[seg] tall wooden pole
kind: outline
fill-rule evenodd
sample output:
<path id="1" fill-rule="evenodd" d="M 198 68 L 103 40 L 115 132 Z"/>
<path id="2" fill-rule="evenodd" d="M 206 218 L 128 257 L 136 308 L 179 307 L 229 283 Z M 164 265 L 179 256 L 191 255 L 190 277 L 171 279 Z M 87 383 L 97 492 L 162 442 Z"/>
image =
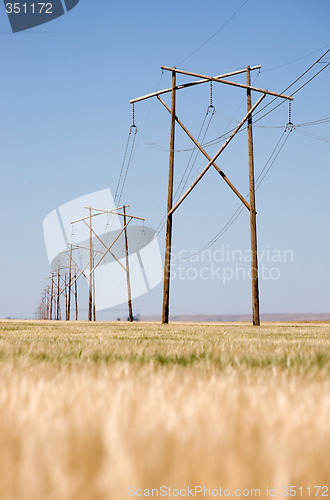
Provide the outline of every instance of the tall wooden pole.
<path id="1" fill-rule="evenodd" d="M 253 325 L 260 326 L 259 299 L 258 272 L 257 238 L 256 217 L 255 189 L 254 168 L 253 136 L 252 125 L 252 113 L 248 119 L 248 145 L 249 167 L 249 186 L 250 208 L 250 222 L 251 244 L 251 269 L 252 291 L 252 301 Z M 251 97 L 251 89 L 248 87 L 247 94 L 247 111 L 249 112 L 252 106 Z M 250 70 L 250 66 L 247 66 L 247 86 L 250 87 L 251 83 Z"/>
<path id="2" fill-rule="evenodd" d="M 89 208 L 89 217 L 90 237 L 89 247 L 90 251 L 90 262 L 89 283 L 89 311 L 88 320 L 92 322 L 92 307 L 93 297 L 92 276 L 92 255 L 93 251 L 92 246 L 92 221 L 91 208 Z"/>
<path id="3" fill-rule="evenodd" d="M 171 251 L 172 233 L 172 214 L 168 215 L 167 216 L 165 252 L 164 271 L 163 297 L 162 320 L 162 324 L 168 323 L 169 319 L 169 301 L 170 279 Z M 173 188 L 174 166 L 175 127 L 176 99 L 176 73 L 174 69 L 172 72 L 172 94 L 171 117 L 170 149 L 169 162 L 168 194 L 167 209 L 167 214 L 172 210 L 173 196 Z"/>
<path id="4" fill-rule="evenodd" d="M 78 295 L 77 280 L 76 271 L 75 274 L 74 278 L 75 290 L 75 308 L 76 322 L 78 319 Z"/>
<path id="5" fill-rule="evenodd" d="M 129 262 L 128 241 L 127 233 L 126 220 L 126 208 L 124 205 L 123 210 L 124 218 L 123 216 L 124 226 L 125 246 L 126 262 L 126 272 L 127 280 L 128 302 L 128 311 L 129 313 L 128 318 L 129 322 L 133 322 L 133 314 L 132 307 L 131 290 L 130 275 Z"/>
<path id="6" fill-rule="evenodd" d="M 67 279 L 67 275 L 65 272 L 64 280 L 64 284 L 65 302 L 65 319 L 68 320 L 68 296 Z"/>
<path id="7" fill-rule="evenodd" d="M 54 292 L 54 279 L 53 272 L 51 272 L 51 290 L 50 307 L 50 315 L 49 319 L 52 320 L 53 318 L 53 310 Z"/>
<path id="8" fill-rule="evenodd" d="M 96 311 L 95 294 L 95 278 L 94 261 L 94 252 L 93 250 L 92 262 L 93 270 L 92 277 L 93 295 L 93 321 L 96 321 Z"/>
<path id="9" fill-rule="evenodd" d="M 71 309 L 71 290 L 72 272 L 72 243 L 70 246 L 70 256 L 69 269 L 68 288 L 68 296 L 67 315 L 67 320 L 70 321 Z"/>
<path id="10" fill-rule="evenodd" d="M 49 320 L 50 303 L 49 299 L 50 297 L 50 291 L 49 286 L 48 286 L 45 293 L 46 297 L 46 317 L 45 319 Z"/>
<path id="11" fill-rule="evenodd" d="M 60 318 L 60 269 L 58 266 L 57 279 L 57 307 L 56 316 L 56 320 L 59 320 Z"/>

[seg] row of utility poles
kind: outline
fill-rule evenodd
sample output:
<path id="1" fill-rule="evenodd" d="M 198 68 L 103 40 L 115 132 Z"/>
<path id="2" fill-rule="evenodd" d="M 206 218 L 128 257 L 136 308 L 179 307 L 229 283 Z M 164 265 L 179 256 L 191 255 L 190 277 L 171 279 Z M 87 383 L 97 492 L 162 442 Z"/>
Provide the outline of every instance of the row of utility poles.
<path id="1" fill-rule="evenodd" d="M 164 273 L 163 290 L 162 323 L 169 323 L 170 282 L 173 218 L 174 213 L 212 166 L 250 213 L 251 276 L 252 290 L 252 313 L 254 325 L 260 326 L 258 271 L 255 184 L 252 118 L 254 112 L 267 95 L 292 101 L 294 97 L 256 87 L 251 85 L 251 71 L 260 69 L 260 65 L 252 67 L 248 66 L 246 68 L 214 77 L 163 66 L 162 70 L 171 72 L 172 78 L 172 83 L 171 87 L 134 99 L 130 101 L 133 106 L 133 117 L 135 103 L 155 97 L 170 114 L 170 144 L 167 201 Z M 106 256 L 110 254 L 126 272 L 128 300 L 129 320 L 133 322 L 129 260 L 128 241 L 126 228 L 133 219 L 144 220 L 126 213 L 127 205 L 111 210 L 103 210 L 87 207 L 89 214 L 70 223 L 74 224 L 82 222 L 89 228 L 89 261 L 84 267 L 80 267 L 72 254 L 81 247 L 71 245 L 65 253 L 70 253 L 70 268 L 68 278 L 61 276 L 58 270 L 56 287 L 54 284 L 53 273 L 51 279 L 51 289 L 45 290 L 40 306 L 40 315 L 53 319 L 54 315 L 54 306 L 56 319 L 60 319 L 60 295 L 64 295 L 66 303 L 66 319 L 70 319 L 70 306 L 73 283 L 76 287 L 74 294 L 77 305 L 77 279 L 83 275 L 87 280 L 89 285 L 88 306 L 88 321 L 96 320 L 95 305 L 95 271 Z M 176 115 L 177 91 L 205 83 L 218 83 L 246 90 L 247 110 L 245 115 L 214 156 L 212 158 Z M 173 195 L 176 123 L 177 123 L 207 160 L 207 164 L 187 190 L 175 204 L 173 204 Z M 246 200 L 216 162 L 225 149 L 241 129 L 245 124 L 247 129 L 248 171 L 249 196 Z M 93 228 L 93 217 L 112 214 L 123 218 L 123 228 L 113 242 L 108 246 L 96 233 Z M 112 247 L 124 232 L 125 246 L 126 266 L 113 254 Z M 177 80 L 177 74 L 198 78 L 198 80 L 178 85 Z M 246 73 L 246 84 L 236 82 L 226 79 L 232 76 Z M 171 93 L 171 108 L 166 104 L 160 96 L 167 93 Z M 262 95 L 252 106 L 252 91 Z M 71 263 L 77 270 L 73 278 L 71 274 Z M 93 248 L 98 243 L 98 249 Z M 76 305 L 76 320 L 78 314 Z"/>
<path id="2" fill-rule="evenodd" d="M 96 285 L 95 272 L 106 256 L 110 255 L 126 273 L 128 313 L 128 319 L 131 323 L 134 319 L 133 314 L 131 284 L 129 261 L 129 246 L 127 228 L 132 220 L 144 221 L 145 219 L 127 213 L 128 204 L 111 210 L 106 210 L 90 207 L 83 207 L 88 210 L 88 215 L 72 221 L 71 225 L 84 222 L 89 231 L 89 245 L 85 246 L 71 244 L 60 256 L 65 254 L 70 264 L 65 268 L 58 266 L 57 270 L 51 273 L 50 282 L 43 292 L 37 312 L 38 319 L 61 320 L 61 297 L 64 297 L 65 305 L 65 318 L 68 322 L 71 318 L 71 300 L 74 296 L 76 312 L 76 321 L 78 317 L 78 288 L 77 284 L 80 277 L 84 277 L 88 283 L 88 321 L 96 321 Z M 123 227 L 116 235 L 111 243 L 107 244 L 106 239 L 97 234 L 93 227 L 93 218 L 104 215 L 120 216 L 123 220 Z M 122 236 L 125 248 L 125 266 L 115 254 L 113 248 L 116 243 Z M 89 258 L 84 265 L 80 263 L 79 252 L 88 252 Z"/>
<path id="3" fill-rule="evenodd" d="M 69 272 L 65 269 L 58 267 L 56 271 L 52 271 L 46 282 L 46 286 L 42 293 L 40 303 L 37 312 L 38 319 L 57 320 L 61 320 L 64 306 L 65 320 L 71 320 L 71 299 L 73 298 L 75 306 L 75 320 L 78 320 L 78 289 L 76 275 L 77 277 L 77 272 L 76 268 L 72 274 L 71 268 Z"/>
<path id="4" fill-rule="evenodd" d="M 169 164 L 166 227 L 164 271 L 162 317 L 162 323 L 169 323 L 170 274 L 172 241 L 172 218 L 174 213 L 210 168 L 214 167 L 221 177 L 250 212 L 251 266 L 253 325 L 260 326 L 258 273 L 257 238 L 254 167 L 252 117 L 253 113 L 267 95 L 291 101 L 294 97 L 251 86 L 251 71 L 258 69 L 262 66 L 247 67 L 240 70 L 213 77 L 185 71 L 170 67 L 162 66 L 162 70 L 172 72 L 172 86 L 168 88 L 129 101 L 133 106 L 140 101 L 156 97 L 171 115 Z M 211 158 L 202 146 L 193 136 L 177 116 L 176 111 L 177 91 L 205 83 L 207 82 L 215 82 L 244 89 L 247 96 L 247 113 L 235 129 L 230 135 L 215 155 Z M 208 161 L 206 166 L 179 200 L 173 206 L 173 192 L 176 122 Z M 249 202 L 245 199 L 228 178 L 220 167 L 214 163 L 246 122 L 248 133 L 248 156 L 249 178 Z M 177 74 L 198 78 L 199 80 L 183 84 L 177 86 Z M 230 81 L 226 78 L 246 72 L 246 84 Z M 171 93 L 171 107 L 167 106 L 159 95 Z M 252 91 L 262 94 L 258 101 L 252 106 Z"/>

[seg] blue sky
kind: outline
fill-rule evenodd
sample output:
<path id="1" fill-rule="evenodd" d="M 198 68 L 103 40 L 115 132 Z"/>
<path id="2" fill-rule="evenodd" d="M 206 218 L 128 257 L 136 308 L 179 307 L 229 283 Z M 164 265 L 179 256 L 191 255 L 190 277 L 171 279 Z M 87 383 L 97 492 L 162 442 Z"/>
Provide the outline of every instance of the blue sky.
<path id="1" fill-rule="evenodd" d="M 212 75 L 260 64 L 262 71 L 253 75 L 255 85 L 281 92 L 329 47 L 330 7 L 328 0 L 299 0 L 268 2 L 249 0 L 231 21 L 199 51 L 188 57 L 218 30 L 243 5 L 243 0 L 210 0 L 205 2 L 186 0 L 120 2 L 80 0 L 76 8 L 64 16 L 33 30 L 12 35 L 4 6 L 0 5 L 1 78 L 0 123 L 2 262 L 0 317 L 32 317 L 49 270 L 42 232 L 42 220 L 54 208 L 77 197 L 108 187 L 115 190 L 131 120 L 130 99 L 170 85 L 170 74 L 160 72 L 161 65 L 176 66 L 189 71 Z M 280 278 L 260 280 L 261 312 L 330 312 L 329 153 L 330 143 L 300 132 L 330 139 L 330 123 L 294 130 L 257 193 L 259 251 L 292 251 L 293 261 L 276 263 Z M 145 217 L 147 225 L 156 228 L 163 216 L 166 203 L 169 133 L 169 115 L 158 102 L 145 101 L 136 105 L 136 122 L 139 130 L 138 143 L 125 187 L 124 199 L 136 214 Z M 175 215 L 173 239 L 175 251 L 195 252 L 203 248 L 228 221 L 239 204 L 215 171 L 210 171 Z M 248 313 L 252 307 L 249 279 L 233 279 L 224 284 L 217 279 L 187 279 L 187 267 L 199 269 L 205 264 L 201 260 L 197 263 L 183 262 L 185 279 L 173 279 L 171 291 L 171 313 Z M 297 94 L 292 107 L 292 122 L 299 124 L 330 117 L 328 68 Z M 245 90 L 214 86 L 215 115 L 205 140 L 211 141 L 233 127 L 245 114 Z M 284 126 L 288 120 L 288 104 L 284 104 L 255 125 L 254 136 L 256 175 L 261 171 L 280 137 Z M 198 134 L 209 100 L 208 84 L 179 92 L 177 113 L 194 135 Z M 248 191 L 247 138 L 243 130 L 223 155 L 220 166 L 244 194 Z M 215 252 L 225 248 L 243 252 L 249 248 L 248 214 L 243 212 L 234 224 L 209 250 Z M 160 286 L 134 303 L 136 312 L 142 314 L 160 314 L 162 286 Z M 177 184 L 187 164 L 190 152 L 177 152 L 175 168 Z M 175 148 L 182 150 L 192 148 L 189 141 L 178 129 Z M 206 164 L 199 156 L 194 171 L 195 177 Z M 220 148 L 218 144 L 207 149 L 210 154 Z M 158 236 L 162 250 L 165 231 Z M 119 316 L 118 310 L 103 317 Z M 180 76 L 180 83 L 191 80 Z"/>

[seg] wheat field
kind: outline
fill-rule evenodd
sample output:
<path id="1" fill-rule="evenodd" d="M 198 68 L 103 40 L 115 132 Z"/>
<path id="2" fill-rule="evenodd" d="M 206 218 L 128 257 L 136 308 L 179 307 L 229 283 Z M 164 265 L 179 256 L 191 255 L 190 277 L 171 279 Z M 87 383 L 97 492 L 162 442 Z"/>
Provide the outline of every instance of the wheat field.
<path id="1" fill-rule="evenodd" d="M 144 323 L 30 322 L 1 320 L 0 328 L 0 500 L 113 500 L 151 496 L 215 498 L 216 496 L 282 498 L 290 491 L 300 498 L 325 497 L 330 475 L 330 323 L 269 323 L 256 328 L 246 324 L 169 324 Z"/>

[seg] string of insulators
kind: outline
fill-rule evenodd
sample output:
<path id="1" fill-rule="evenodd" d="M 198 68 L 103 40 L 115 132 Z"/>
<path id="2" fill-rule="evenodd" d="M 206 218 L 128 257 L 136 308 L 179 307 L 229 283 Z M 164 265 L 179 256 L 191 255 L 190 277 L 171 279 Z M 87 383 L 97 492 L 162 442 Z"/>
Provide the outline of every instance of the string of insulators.
<path id="1" fill-rule="evenodd" d="M 288 122 L 286 128 L 286 130 L 293 130 L 294 128 L 292 121 L 292 114 L 291 101 L 289 101 L 288 106 Z"/>
<path id="2" fill-rule="evenodd" d="M 291 118 L 292 113 L 291 106 L 291 101 L 289 101 L 289 115 L 288 124 L 291 125 L 292 125 Z"/>
<path id="3" fill-rule="evenodd" d="M 213 105 L 213 83 L 214 82 L 210 81 L 210 103 L 207 109 L 207 114 L 209 114 L 212 110 L 212 116 L 214 115 L 215 111 L 215 107 Z"/>
<path id="4" fill-rule="evenodd" d="M 135 106 L 133 102 L 132 107 L 132 127 L 135 128 L 136 128 L 135 121 Z"/>

